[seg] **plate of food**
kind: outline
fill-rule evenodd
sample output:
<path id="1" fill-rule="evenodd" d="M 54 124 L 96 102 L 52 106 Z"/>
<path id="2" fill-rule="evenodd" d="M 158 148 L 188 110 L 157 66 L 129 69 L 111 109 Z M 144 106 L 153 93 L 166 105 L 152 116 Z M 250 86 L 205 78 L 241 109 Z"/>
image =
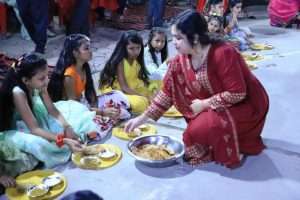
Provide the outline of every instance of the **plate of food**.
<path id="1" fill-rule="evenodd" d="M 50 200 L 55 199 L 64 192 L 67 186 L 67 182 L 65 177 L 61 174 L 52 170 L 35 170 L 22 174 L 16 178 L 17 187 L 13 188 L 6 188 L 6 194 L 9 200 L 30 200 L 34 199 L 45 200 Z"/>
<path id="2" fill-rule="evenodd" d="M 94 144 L 96 145 L 91 145 L 84 148 L 83 152 L 77 153 L 73 153 L 72 156 L 72 160 L 75 165 L 81 168 L 86 169 L 102 169 L 110 167 L 118 163 L 122 156 L 122 152 L 120 148 L 118 146 L 111 144 Z"/>
<path id="3" fill-rule="evenodd" d="M 170 109 L 166 111 L 163 115 L 165 117 L 172 117 L 176 118 L 184 116 L 173 106 L 170 108 L 168 108 Z"/>
<path id="4" fill-rule="evenodd" d="M 131 140 L 137 137 L 145 135 L 152 135 L 156 134 L 157 130 L 155 126 L 150 124 L 144 124 L 134 129 L 132 132 L 128 133 L 124 131 L 124 125 L 121 125 L 117 127 L 113 128 L 112 132 L 112 136 L 113 135 L 121 139 L 126 140 Z"/>
<path id="5" fill-rule="evenodd" d="M 158 135 L 154 135 L 150 136 L 143 136 L 136 138 L 128 143 L 127 148 L 128 146 L 128 153 L 136 159 L 136 161 L 148 166 L 153 167 L 166 167 L 171 165 L 176 164 L 178 159 L 181 159 L 184 153 L 184 145 L 182 141 L 176 138 L 168 136 Z"/>
<path id="6" fill-rule="evenodd" d="M 250 48 L 253 50 L 270 50 L 274 48 L 273 46 L 269 44 L 256 43 L 251 45 L 250 44 Z"/>

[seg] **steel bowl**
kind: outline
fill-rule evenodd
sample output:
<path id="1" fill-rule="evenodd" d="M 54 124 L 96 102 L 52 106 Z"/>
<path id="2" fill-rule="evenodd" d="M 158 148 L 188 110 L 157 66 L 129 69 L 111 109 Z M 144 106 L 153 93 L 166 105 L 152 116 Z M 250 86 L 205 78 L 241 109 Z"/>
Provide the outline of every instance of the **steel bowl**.
<path id="1" fill-rule="evenodd" d="M 176 164 L 179 159 L 184 155 L 184 146 L 183 142 L 173 137 L 160 135 L 151 135 L 149 136 L 141 136 L 136 138 L 129 142 L 127 146 L 128 148 L 128 152 L 131 156 L 135 158 L 137 162 L 138 162 L 151 167 L 165 167 L 170 166 Z M 140 157 L 140 156 L 135 155 L 132 151 L 133 146 L 138 148 L 141 145 L 146 145 L 144 144 L 164 145 L 175 152 L 175 155 L 170 158 L 171 159 L 161 160 L 152 160 Z"/>

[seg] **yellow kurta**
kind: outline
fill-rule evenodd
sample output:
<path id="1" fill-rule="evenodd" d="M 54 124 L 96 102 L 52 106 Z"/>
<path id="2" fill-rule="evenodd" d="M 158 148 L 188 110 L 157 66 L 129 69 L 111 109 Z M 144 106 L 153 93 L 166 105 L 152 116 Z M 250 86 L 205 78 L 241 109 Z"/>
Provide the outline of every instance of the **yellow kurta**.
<path id="1" fill-rule="evenodd" d="M 134 90 L 138 93 L 142 95 L 143 96 L 125 94 L 127 97 L 130 103 L 132 110 L 133 113 L 141 113 L 149 106 L 149 102 L 147 98 L 151 97 L 156 90 L 160 88 L 157 87 L 159 87 L 157 83 L 149 81 L 151 82 L 148 86 L 140 79 L 138 77 L 139 72 L 141 68 L 140 64 L 135 59 L 134 61 L 130 66 L 130 64 L 125 58 L 123 61 L 125 79 L 129 87 Z M 108 92 L 112 90 L 120 90 L 121 92 L 121 88 L 119 83 L 116 79 L 112 87 L 105 87 L 105 85 L 101 91 L 104 93 Z"/>

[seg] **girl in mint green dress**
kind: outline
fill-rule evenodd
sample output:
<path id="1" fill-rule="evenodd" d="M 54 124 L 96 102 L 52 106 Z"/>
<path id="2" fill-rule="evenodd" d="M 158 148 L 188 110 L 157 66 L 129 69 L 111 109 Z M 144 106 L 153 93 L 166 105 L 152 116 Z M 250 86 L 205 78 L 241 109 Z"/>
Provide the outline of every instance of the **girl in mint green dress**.
<path id="1" fill-rule="evenodd" d="M 48 73 L 47 62 L 39 54 L 33 53 L 26 56 L 10 70 L 2 85 L 0 97 L 0 119 L 1 123 L 0 128 L 4 135 L 3 142 L 13 144 L 17 150 L 30 156 L 43 163 L 47 169 L 66 162 L 70 159 L 71 152 L 75 152 L 82 151 L 81 141 L 85 139 L 85 134 L 98 130 L 98 126 L 93 121 L 96 112 L 90 112 L 87 107 L 75 101 L 61 101 L 53 104 L 47 92 L 48 78 Z M 36 162 L 27 158 L 27 162 L 33 164 Z"/>

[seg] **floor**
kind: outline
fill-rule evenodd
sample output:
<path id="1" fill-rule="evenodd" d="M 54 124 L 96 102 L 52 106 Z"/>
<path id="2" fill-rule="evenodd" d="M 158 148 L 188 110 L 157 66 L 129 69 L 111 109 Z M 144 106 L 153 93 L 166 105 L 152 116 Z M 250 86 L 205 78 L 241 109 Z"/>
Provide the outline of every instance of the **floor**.
<path id="1" fill-rule="evenodd" d="M 296 200 L 300 199 L 300 126 L 299 122 L 300 108 L 299 78 L 300 74 L 300 49 L 298 45 L 300 40 L 300 31 L 295 29 L 281 29 L 271 28 L 268 24 L 268 20 L 263 17 L 259 17 L 255 20 L 242 20 L 240 25 L 249 27 L 255 35 L 254 41 L 271 44 L 275 47 L 273 50 L 257 52 L 264 56 L 263 60 L 256 62 L 258 68 L 253 71 L 265 87 L 270 97 L 270 108 L 263 134 L 263 138 L 267 147 L 259 156 L 249 156 L 240 168 L 233 170 L 228 169 L 213 163 L 193 168 L 179 160 L 177 165 L 164 168 L 153 168 L 145 166 L 135 161 L 127 152 L 127 142 L 110 135 L 105 142 L 117 145 L 123 150 L 123 156 L 119 163 L 110 168 L 96 171 L 79 169 L 71 163 L 55 168 L 68 179 L 68 187 L 62 196 L 78 190 L 87 189 L 94 191 L 107 200 L 169 200 L 173 199 L 184 200 L 217 200 L 221 199 L 236 200 Z M 94 46 L 95 50 L 93 64 L 95 73 L 102 68 L 104 61 L 112 50 L 119 32 L 113 32 L 100 28 L 94 31 L 92 38 L 95 42 Z M 162 118 L 157 122 L 158 134 L 167 135 L 181 138 L 183 130 L 186 125 L 182 119 L 172 119 Z M 31 48 L 31 44 L 20 40 L 17 35 L 7 41 L 0 41 L 0 51 L 6 50 L 11 56 Z M 51 40 L 49 45 L 52 50 L 47 53 L 50 62 L 55 63 L 58 54 L 57 47 L 62 39 Z M 16 43 L 21 44 L 18 51 L 11 50 Z M 170 45 L 171 53 L 175 53 L 174 48 Z M 3 195 L 0 200 L 6 199 Z M 141 33 L 145 35 L 146 31 Z"/>

